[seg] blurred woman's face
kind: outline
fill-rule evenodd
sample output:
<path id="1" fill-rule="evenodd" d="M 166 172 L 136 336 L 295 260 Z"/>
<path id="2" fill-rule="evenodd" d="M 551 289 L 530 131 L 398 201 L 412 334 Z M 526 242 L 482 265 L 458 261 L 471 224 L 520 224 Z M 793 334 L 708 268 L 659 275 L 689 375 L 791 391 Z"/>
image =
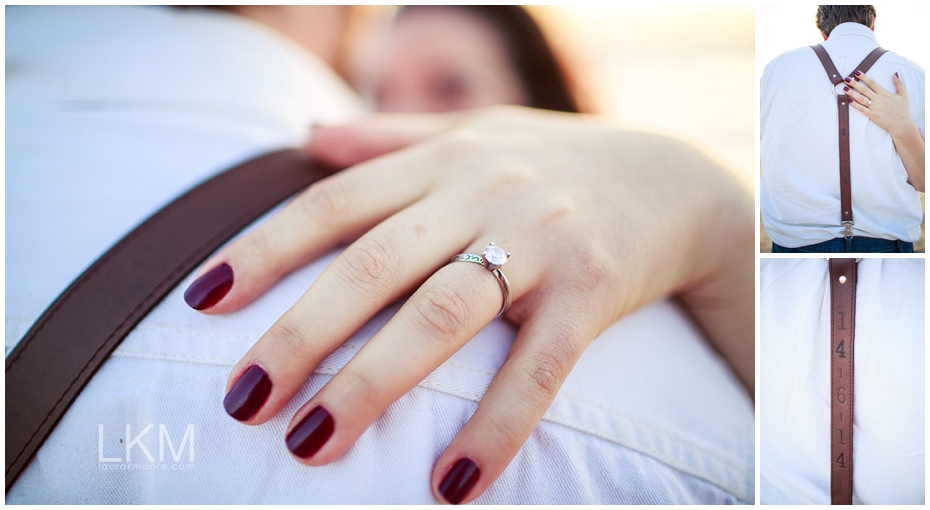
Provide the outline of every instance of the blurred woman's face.
<path id="1" fill-rule="evenodd" d="M 377 85 L 377 107 L 379 111 L 396 112 L 443 112 L 501 104 L 526 104 L 525 93 L 517 75 L 508 61 L 504 40 L 485 20 L 465 10 L 449 7 L 421 8 L 406 10 L 398 17 L 386 49 L 386 54 Z"/>

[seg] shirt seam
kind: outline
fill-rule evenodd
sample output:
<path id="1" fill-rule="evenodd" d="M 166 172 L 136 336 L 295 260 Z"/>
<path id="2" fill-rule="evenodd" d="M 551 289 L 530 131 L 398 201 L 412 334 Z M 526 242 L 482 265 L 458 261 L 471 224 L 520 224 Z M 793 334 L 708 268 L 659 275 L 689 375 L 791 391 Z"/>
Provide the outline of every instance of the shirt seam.
<path id="1" fill-rule="evenodd" d="M 688 470 L 676 465 L 671 456 L 649 451 L 645 444 L 627 444 L 609 431 L 585 425 L 569 417 L 551 415 L 548 410 L 541 420 L 546 422 L 571 428 L 647 456 L 675 470 L 711 484 L 743 500 L 742 492 L 702 475 L 696 470 Z M 724 458 L 674 433 L 568 394 L 560 394 L 560 398 L 592 410 L 602 413 L 646 430 L 651 434 L 668 439 L 704 456 L 714 459 L 737 476 L 746 470 L 747 466 L 741 466 L 733 459 Z M 214 357 L 119 348 L 111 355 L 117 357 L 197 364 L 212 366 L 233 366 L 239 358 Z M 458 387 L 449 386 L 427 376 L 424 380 L 417 384 L 418 388 L 435 391 L 479 403 L 483 395 Z M 315 369 L 313 374 L 333 376 L 345 365 L 323 364 Z M 493 372 L 478 369 L 457 363 L 446 362 L 447 365 L 477 373 L 493 376 Z M 332 352 L 349 349 L 358 350 L 361 346 L 355 344 L 345 343 Z"/>

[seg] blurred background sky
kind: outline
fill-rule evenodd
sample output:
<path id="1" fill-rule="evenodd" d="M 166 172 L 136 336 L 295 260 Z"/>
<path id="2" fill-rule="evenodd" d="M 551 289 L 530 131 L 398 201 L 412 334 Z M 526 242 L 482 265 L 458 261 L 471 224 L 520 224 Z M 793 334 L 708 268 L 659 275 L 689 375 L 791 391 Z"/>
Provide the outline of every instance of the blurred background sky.
<path id="1" fill-rule="evenodd" d="M 683 6 L 609 6 L 585 7 L 548 6 L 531 8 L 583 82 L 597 111 L 618 124 L 675 134 L 695 142 L 709 150 L 735 170 L 750 188 L 754 182 L 754 101 L 752 77 L 754 56 L 754 6 L 687 7 Z"/>
<path id="2" fill-rule="evenodd" d="M 754 6 L 708 7 L 660 6 L 530 6 L 529 10 L 539 23 L 568 68 L 572 70 L 586 104 L 612 124 L 672 134 L 696 143 L 738 173 L 750 190 L 755 182 L 754 147 Z M 350 81 L 364 82 L 365 62 L 378 50 L 377 43 L 391 16 L 391 7 L 371 7 L 359 17 L 357 46 L 347 68 Z"/>

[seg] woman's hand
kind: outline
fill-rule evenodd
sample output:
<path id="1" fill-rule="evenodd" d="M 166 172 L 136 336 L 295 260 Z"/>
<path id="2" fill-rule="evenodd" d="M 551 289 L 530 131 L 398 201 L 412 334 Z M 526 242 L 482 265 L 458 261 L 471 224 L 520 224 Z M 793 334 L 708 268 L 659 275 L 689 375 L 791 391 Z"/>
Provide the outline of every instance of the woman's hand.
<path id="1" fill-rule="evenodd" d="M 844 89 L 852 100 L 849 105 L 862 113 L 873 122 L 890 133 L 908 174 L 908 182 L 918 191 L 924 192 L 924 160 L 925 144 L 910 113 L 908 99 L 904 84 L 896 72 L 892 78 L 896 89 L 896 93 L 890 93 L 866 74 L 856 71 L 856 79 L 845 78 L 847 84 Z"/>
<path id="2" fill-rule="evenodd" d="M 437 499 L 459 504 L 476 498 L 499 476 L 539 422 L 587 344 L 617 319 L 654 300 L 676 294 L 752 393 L 754 358 L 754 235 L 752 195 L 727 170 L 686 144 L 657 135 L 606 128 L 579 116 L 513 108 L 496 108 L 484 112 L 435 116 L 384 116 L 348 126 L 316 129 L 309 150 L 316 156 L 342 166 L 423 141 L 357 165 L 311 186 L 268 222 L 225 248 L 203 266 L 191 302 L 212 304 L 205 313 L 229 313 L 251 302 L 287 273 L 343 243 L 354 241 L 231 370 L 224 404 L 231 415 L 248 424 L 264 424 L 286 405 L 321 361 L 387 304 L 413 293 L 395 316 L 294 416 L 286 432 L 286 444 L 298 462 L 318 466 L 337 460 L 384 410 L 439 366 L 495 317 L 503 301 L 497 278 L 478 264 L 448 262 L 455 253 L 480 253 L 492 241 L 513 255 L 502 270 L 510 281 L 514 305 L 505 318 L 519 326 L 518 337 L 473 416 L 437 461 L 430 484 Z M 214 286 L 228 289 L 203 302 Z"/>

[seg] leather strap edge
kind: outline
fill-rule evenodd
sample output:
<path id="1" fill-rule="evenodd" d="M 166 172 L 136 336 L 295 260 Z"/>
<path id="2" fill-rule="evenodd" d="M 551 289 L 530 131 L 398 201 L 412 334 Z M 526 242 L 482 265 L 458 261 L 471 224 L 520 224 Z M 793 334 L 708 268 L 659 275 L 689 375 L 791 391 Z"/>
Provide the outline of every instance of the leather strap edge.
<path id="1" fill-rule="evenodd" d="M 6 492 L 10 488 L 90 379 L 129 332 L 188 274 L 224 243 L 271 208 L 316 181 L 333 173 L 333 168 L 309 161 L 298 149 L 287 149 L 260 156 L 210 178 L 180 196 L 147 219 L 116 243 L 68 286 L 44 312 L 6 358 Z M 144 274 L 141 288 L 138 280 L 113 276 L 137 267 L 145 267 L 144 262 L 160 255 L 153 247 L 167 246 L 164 241 L 176 240 L 179 234 L 184 242 L 164 249 L 167 260 L 159 272 Z M 120 290 L 140 297 L 125 306 L 126 312 L 93 314 L 82 313 L 96 302 L 105 303 L 111 294 L 121 295 Z M 204 199 L 221 200 L 224 195 L 234 194 L 226 208 L 214 215 L 191 216 L 186 211 L 202 213 Z M 76 317 L 91 334 L 81 336 L 82 331 L 69 332 L 68 321 Z M 52 369 L 55 377 L 42 377 Z"/>

